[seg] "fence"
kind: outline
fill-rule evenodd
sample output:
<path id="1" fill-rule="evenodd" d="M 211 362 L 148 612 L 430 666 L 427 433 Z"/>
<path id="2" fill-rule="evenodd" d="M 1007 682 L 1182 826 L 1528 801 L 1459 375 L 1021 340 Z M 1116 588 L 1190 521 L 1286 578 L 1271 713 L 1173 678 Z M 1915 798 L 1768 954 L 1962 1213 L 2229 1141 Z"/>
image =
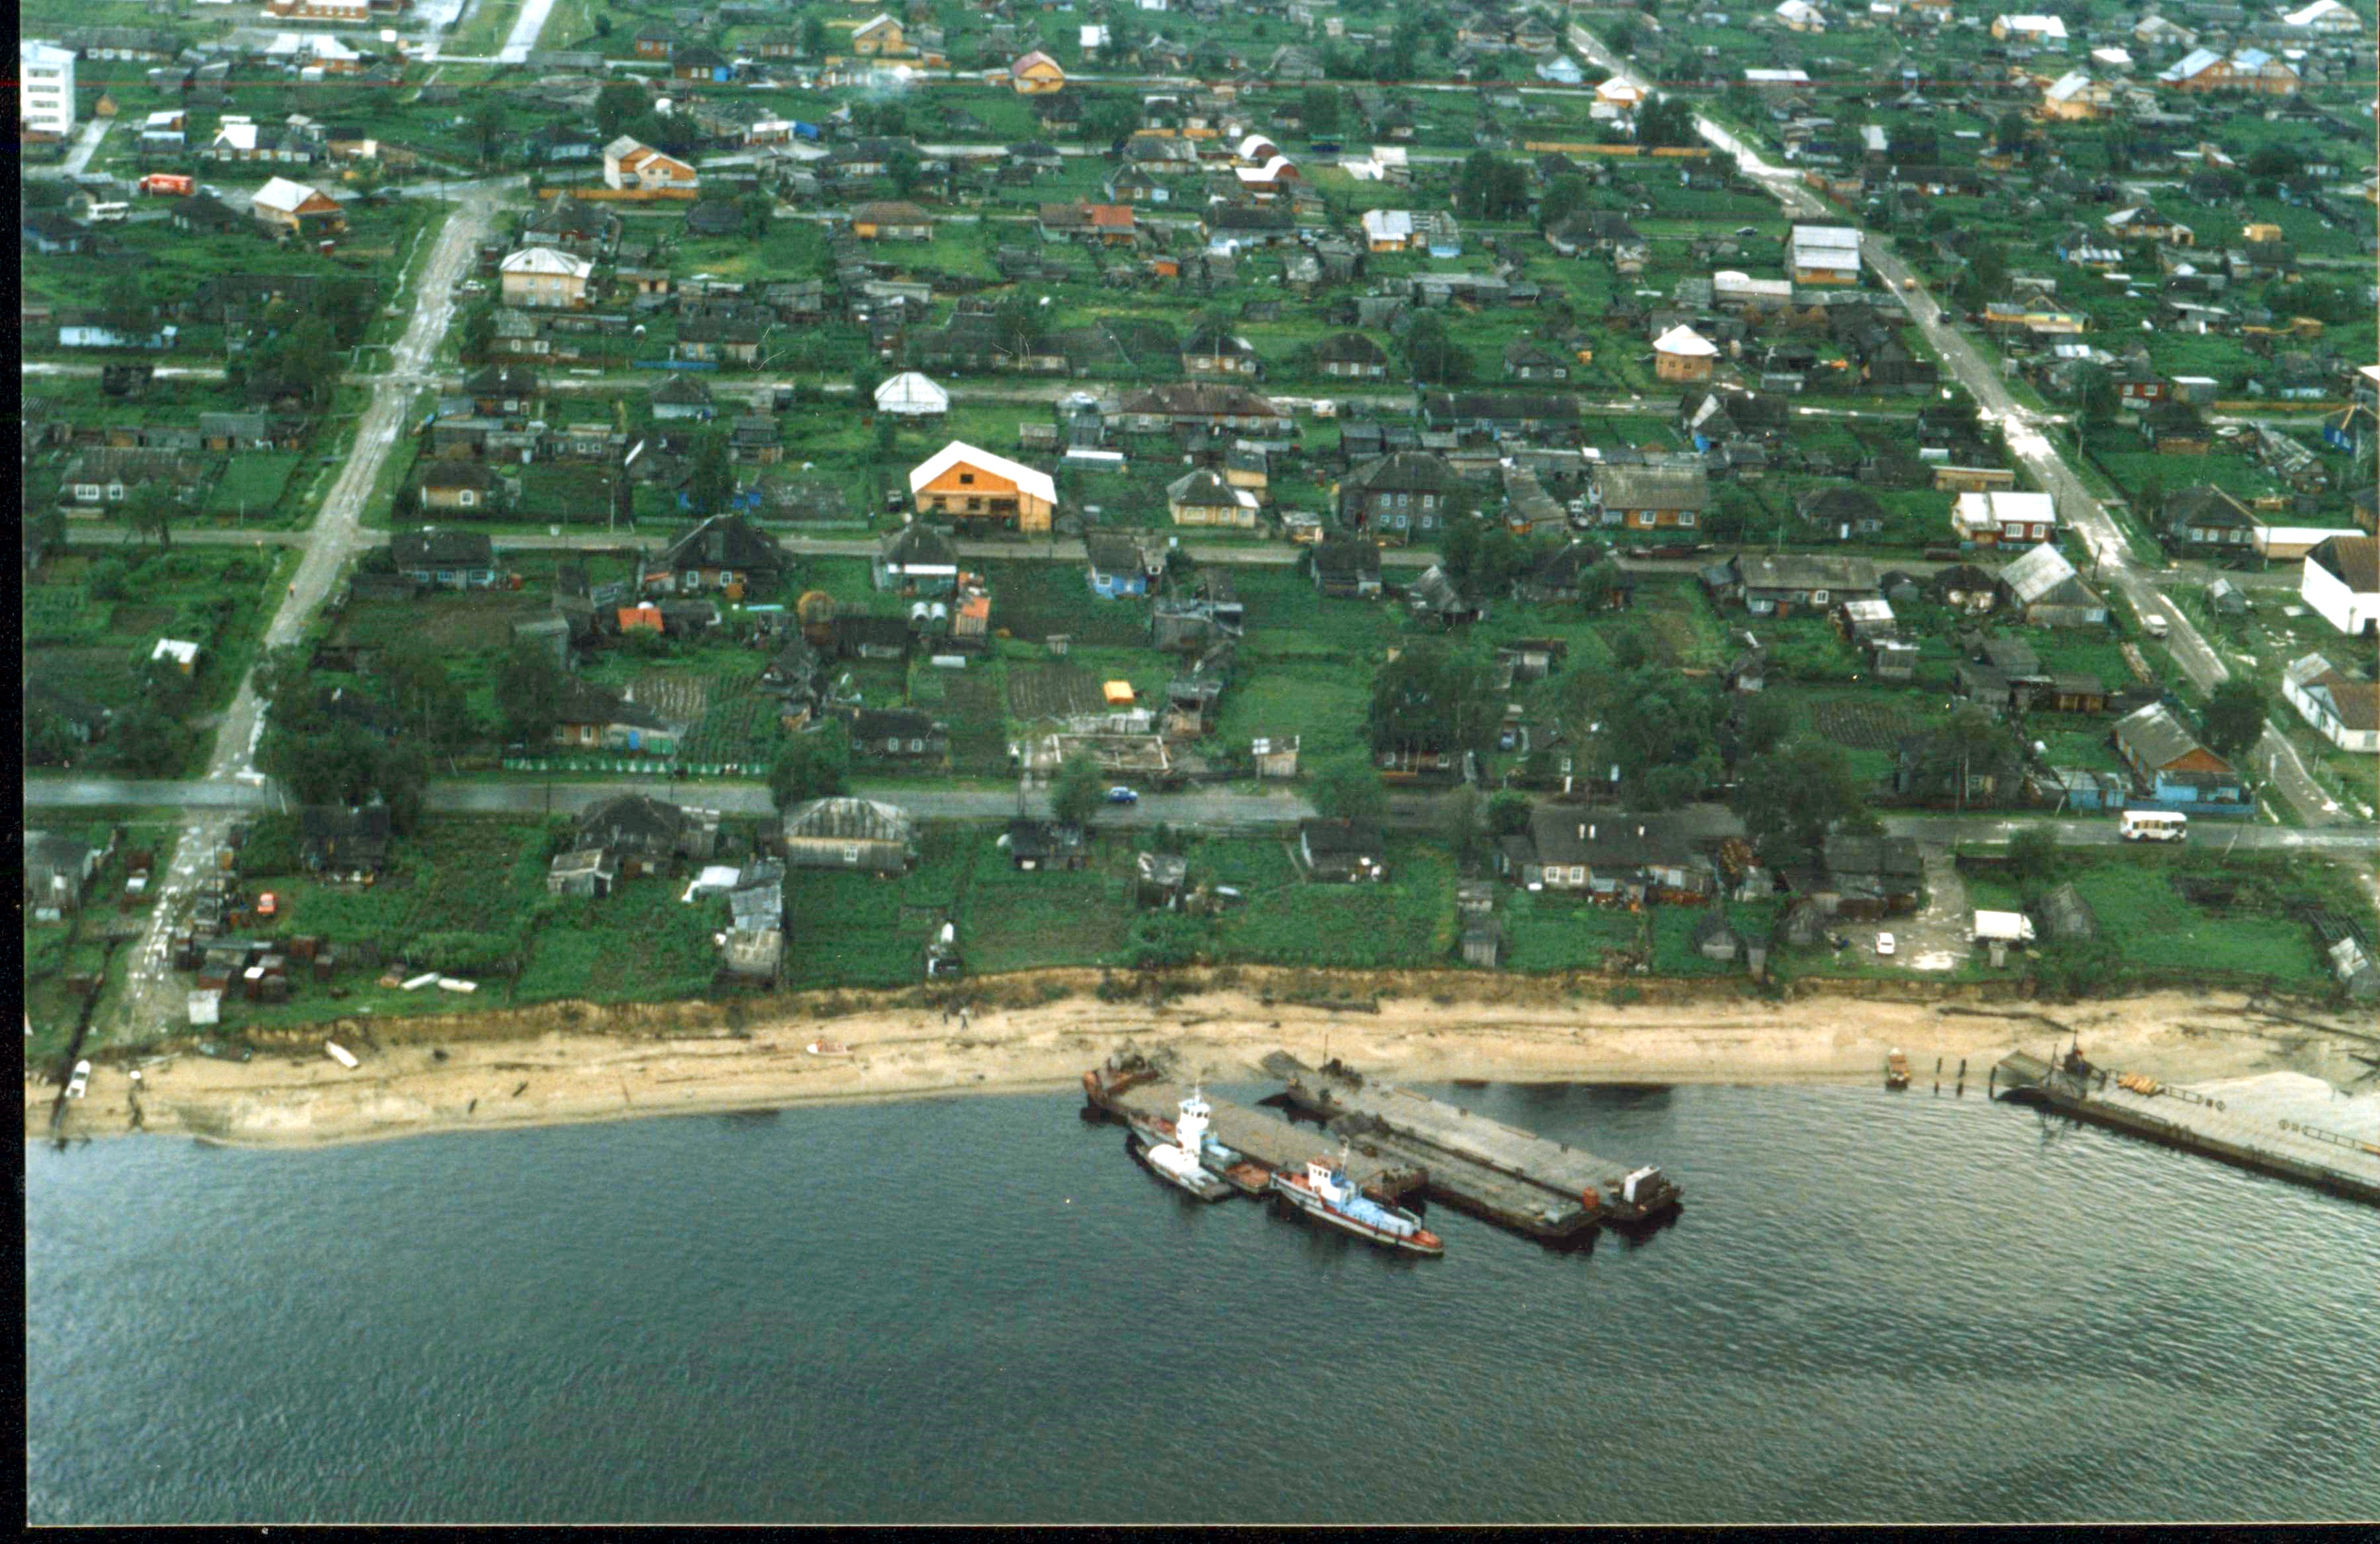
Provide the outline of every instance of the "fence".
<path id="1" fill-rule="evenodd" d="M 726 763 L 699 763 L 601 756 L 556 758 L 505 757 L 502 764 L 504 770 L 542 774 L 598 773 L 661 778 L 766 778 L 770 769 L 765 764 Z"/>

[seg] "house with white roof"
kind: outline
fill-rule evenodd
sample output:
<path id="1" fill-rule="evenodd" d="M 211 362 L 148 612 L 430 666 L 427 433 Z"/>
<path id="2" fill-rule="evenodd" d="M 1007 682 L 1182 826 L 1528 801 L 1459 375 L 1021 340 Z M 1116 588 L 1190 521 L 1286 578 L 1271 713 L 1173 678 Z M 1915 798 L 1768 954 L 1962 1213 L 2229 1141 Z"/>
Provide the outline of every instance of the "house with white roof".
<path id="1" fill-rule="evenodd" d="M 276 176 L 255 193 L 251 200 L 252 214 L 259 223 L 297 235 L 343 232 L 346 223 L 340 204 L 315 187 Z"/>
<path id="2" fill-rule="evenodd" d="M 1952 527 L 1961 542 L 1984 546 L 2013 545 L 2050 541 L 2055 537 L 2058 518 L 2053 496 L 2042 492 L 1989 491 L 1961 493 L 1951 513 Z"/>
<path id="3" fill-rule="evenodd" d="M 2363 754 L 2380 754 L 2380 682 L 2350 677 L 2317 652 L 2291 662 L 2283 672 L 2283 695 L 2308 723 L 2342 750 Z"/>
<path id="4" fill-rule="evenodd" d="M 949 392 L 920 372 L 907 371 L 895 375 L 875 388 L 874 398 L 878 411 L 903 417 L 940 416 L 948 413 L 950 401 Z"/>
<path id="5" fill-rule="evenodd" d="M 1806 33 L 1824 32 L 1827 23 L 1823 13 L 1807 0 L 1783 0 L 1773 8 L 1772 15 L 1789 30 Z"/>
<path id="6" fill-rule="evenodd" d="M 1028 534 L 1048 532 L 1057 497 L 1050 475 L 956 440 L 953 441 L 911 471 L 908 484 L 917 511 L 948 515 L 964 527 L 996 526 Z"/>
<path id="7" fill-rule="evenodd" d="M 1798 224 L 1792 226 L 1789 259 L 1791 277 L 1795 284 L 1824 285 L 1858 284 L 1861 273 L 1861 233 L 1854 227 Z"/>
<path id="8" fill-rule="evenodd" d="M 2367 24 L 2351 9 L 2338 0 L 2315 0 L 2311 4 L 2296 10 L 2286 12 L 2279 18 L 2283 26 L 2295 30 L 2313 32 L 2343 34 L 2367 31 Z"/>
<path id="9" fill-rule="evenodd" d="M 1718 354 L 1718 347 L 1687 325 L 1678 324 L 1654 340 L 1657 378 L 1664 380 L 1686 382 L 1708 380 Z"/>
<path id="10" fill-rule="evenodd" d="M 511 253 L 500 264 L 500 285 L 504 305 L 528 308 L 578 308 L 587 305 L 588 288 L 594 266 L 590 260 L 550 247 L 532 247 Z"/>
<path id="11" fill-rule="evenodd" d="M 2045 89 L 2042 104 L 2043 115 L 2058 121 L 2088 121 L 2103 117 L 2115 103 L 2119 92 L 2109 84 L 2094 80 L 2087 73 L 2071 70 Z"/>
<path id="12" fill-rule="evenodd" d="M 1994 18 L 1990 27 L 1991 35 L 1997 40 L 2023 42 L 2036 45 L 2063 44 L 2067 39 L 2067 30 L 2062 19 L 2055 16 L 2002 14 Z"/>
<path id="13" fill-rule="evenodd" d="M 1369 250 L 1373 252 L 1403 252 L 1413 246 L 1415 234 L 1414 216 L 1411 211 L 1402 210 L 1369 210 L 1363 212 L 1359 222 Z"/>

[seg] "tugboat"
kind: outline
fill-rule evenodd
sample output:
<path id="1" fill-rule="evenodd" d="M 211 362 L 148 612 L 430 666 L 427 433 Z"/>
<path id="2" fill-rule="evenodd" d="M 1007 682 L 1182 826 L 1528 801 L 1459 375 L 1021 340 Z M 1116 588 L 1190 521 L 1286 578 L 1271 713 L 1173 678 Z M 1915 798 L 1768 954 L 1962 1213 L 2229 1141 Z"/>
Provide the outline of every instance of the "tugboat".
<path id="1" fill-rule="evenodd" d="M 1400 1208 L 1383 1206 L 1363 1196 L 1346 1177 L 1344 1164 L 1347 1151 L 1343 1148 L 1336 1162 L 1327 1155 L 1308 1162 L 1304 1176 L 1276 1173 L 1271 1181 L 1272 1189 L 1305 1214 L 1378 1246 L 1433 1258 L 1444 1254 L 1443 1241 L 1421 1226 L 1418 1217 Z"/>
<path id="2" fill-rule="evenodd" d="M 1193 1094 L 1181 1102 L 1172 1142 L 1151 1140 L 1154 1134 L 1139 1127 L 1135 1128 L 1135 1152 L 1153 1173 L 1205 1202 L 1222 1200 L 1232 1194 L 1232 1186 L 1205 1169 L 1197 1156 L 1205 1139 L 1210 1109 L 1195 1085 Z"/>

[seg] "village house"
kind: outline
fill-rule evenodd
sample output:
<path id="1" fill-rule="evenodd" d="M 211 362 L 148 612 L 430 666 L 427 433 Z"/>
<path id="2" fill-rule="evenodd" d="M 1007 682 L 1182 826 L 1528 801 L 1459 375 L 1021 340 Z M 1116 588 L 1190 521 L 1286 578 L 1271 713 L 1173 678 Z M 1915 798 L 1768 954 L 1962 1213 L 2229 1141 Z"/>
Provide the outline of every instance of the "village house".
<path id="1" fill-rule="evenodd" d="M 594 265 L 587 259 L 548 247 L 531 247 L 506 256 L 500 265 L 502 296 L 506 306 L 576 308 L 584 307 Z"/>
<path id="2" fill-rule="evenodd" d="M 644 190 L 680 189 L 690 191 L 698 186 L 698 176 L 693 165 L 645 145 L 629 136 L 620 136 L 602 147 L 604 184 L 613 189 L 638 189 Z"/>
<path id="3" fill-rule="evenodd" d="M 798 806 L 784 816 L 782 838 L 785 859 L 791 867 L 839 869 L 891 875 L 903 874 L 917 855 L 915 818 L 896 804 L 856 798 L 817 800 Z"/>
<path id="4" fill-rule="evenodd" d="M 182 452 L 161 449 L 94 447 L 77 452 L 59 473 L 58 502 L 65 505 L 88 508 L 122 503 L 137 490 L 152 483 L 164 484 L 177 501 L 188 503 L 212 483 L 214 470 L 212 464 Z"/>
<path id="5" fill-rule="evenodd" d="M 909 489 L 917 510 L 949 516 L 965 527 L 986 525 L 1029 534 L 1048 533 L 1056 503 L 1055 485 L 1049 474 L 954 440 L 909 472 Z"/>
<path id="6" fill-rule="evenodd" d="M 1597 464 L 1589 471 L 1589 499 L 1601 524 L 1634 530 L 1689 530 L 1696 527 L 1710 498 L 1706 472 L 1700 464 L 1682 467 L 1626 466 Z"/>
<path id="7" fill-rule="evenodd" d="M 1791 279 L 1798 286 L 1858 285 L 1861 281 L 1861 234 L 1855 227 L 1796 224 L 1791 229 L 1788 263 Z"/>
<path id="8" fill-rule="evenodd" d="M 388 549 L 395 572 L 424 586 L 463 590 L 490 588 L 497 583 L 498 575 L 492 540 L 487 535 L 426 526 L 392 535 Z"/>
<path id="9" fill-rule="evenodd" d="M 1251 529 L 1256 525 L 1259 503 L 1256 494 L 1232 485 L 1213 468 L 1198 468 L 1167 485 L 1168 511 L 1173 523 L 1180 525 L 1218 526 Z"/>
<path id="10" fill-rule="evenodd" d="M 422 508 L 438 512 L 487 512 L 499 503 L 504 488 L 495 471 L 479 459 L 464 456 L 431 457 L 419 462 L 417 481 Z"/>
<path id="11" fill-rule="evenodd" d="M 2369 637 L 2380 632 L 2380 540 L 2369 536 L 2331 536 L 2307 552 L 2301 576 L 2300 597 L 2340 633 L 2352 637 Z"/>
<path id="12" fill-rule="evenodd" d="M 299 806 L 299 860 L 310 872 L 346 875 L 376 875 L 385 867 L 392 840 L 391 815 L 386 804 L 376 803 L 357 807 L 334 804 Z"/>
<path id="13" fill-rule="evenodd" d="M 1379 882 L 1387 877 L 1385 837 L 1376 823 L 1343 819 L 1307 819 L 1298 824 L 1296 850 L 1300 862 L 1311 878 L 1320 882 Z"/>
<path id="14" fill-rule="evenodd" d="M 2045 542 L 2032 548 L 1999 570 L 1998 582 L 2006 604 L 2030 624 L 2056 628 L 2107 625 L 2108 612 L 2106 602 L 2086 585 L 2056 546 Z"/>
<path id="15" fill-rule="evenodd" d="M 959 571 L 958 549 L 953 539 L 929 525 L 911 521 L 884 535 L 870 563 L 875 589 L 925 595 L 949 594 L 955 588 Z"/>
<path id="16" fill-rule="evenodd" d="M 2132 803 L 2192 814 L 2245 815 L 2253 812 L 2241 777 L 2228 762 L 2204 748 L 2163 702 L 2148 704 L 2118 721 L 2115 731 L 2117 751 L 2131 772 L 2139 796 Z"/>
<path id="17" fill-rule="evenodd" d="M 279 234 L 308 239 L 344 232 L 347 223 L 342 206 L 318 188 L 275 176 L 251 197 L 252 216 L 258 223 Z"/>
<path id="18" fill-rule="evenodd" d="M 1009 821 L 1003 840 L 1013 868 L 1020 872 L 1079 871 L 1088 864 L 1090 837 L 1082 826 L 1075 823 L 1019 817 Z"/>
<path id="19" fill-rule="evenodd" d="M 2283 673 L 2283 694 L 2307 723 L 2343 751 L 2362 754 L 2380 754 L 2380 682 L 2349 676 L 2317 652 L 2290 662 Z"/>
<path id="20" fill-rule="evenodd" d="M 574 676 L 565 678 L 552 737 L 553 744 L 571 748 L 672 757 L 690 725 L 669 718 L 652 707 Z"/>
<path id="21" fill-rule="evenodd" d="M 1992 491 L 1960 493 L 1951 511 L 1952 529 L 1962 544 L 1979 546 L 2014 545 L 2055 541 L 2058 517 L 2054 498 L 2046 493 Z"/>
<path id="22" fill-rule="evenodd" d="M 1361 333 L 1349 332 L 1332 334 L 1313 344 L 1311 356 L 1316 367 L 1326 376 L 1335 379 L 1385 380 L 1389 372 L 1388 356 L 1377 343 Z"/>
<path id="23" fill-rule="evenodd" d="M 1415 539 L 1434 541 L 1444 525 L 1469 502 L 1460 477 L 1442 457 L 1427 452 L 1398 452 L 1354 466 L 1340 481 L 1337 489 L 1339 521 L 1347 531 L 1366 531 L 1381 542 L 1401 545 Z"/>
<path id="24" fill-rule="evenodd" d="M 756 590 L 765 593 L 785 572 L 789 560 L 775 539 L 750 525 L 740 513 L 714 515 L 690 528 L 641 567 L 640 593 L 692 595 L 706 591 L 723 591 L 733 599 Z"/>
<path id="25" fill-rule="evenodd" d="M 1532 811 L 1526 830 L 1499 839 L 1494 862 L 1496 873 L 1526 889 L 1569 892 L 1607 903 L 1635 903 L 1654 899 L 1691 904 L 1706 899 L 1716 891 L 1716 877 L 1708 860 L 1696 851 L 1675 816 L 1633 814 L 1540 805 Z"/>
<path id="26" fill-rule="evenodd" d="M 1165 549 L 1161 544 L 1147 542 L 1121 532 L 1094 531 L 1084 537 L 1088 584 L 1093 593 L 1104 598 L 1139 597 L 1151 594 L 1165 564 Z"/>
<path id="27" fill-rule="evenodd" d="M 1654 340 L 1657 379 L 1673 382 L 1694 382 L 1709 380 L 1718 351 L 1716 346 L 1690 327 L 1682 323 L 1669 329 Z"/>
<path id="28" fill-rule="evenodd" d="M 1803 611 L 1823 612 L 1847 602 L 1880 599 L 1879 581 L 1872 560 L 1860 557 L 1743 553 L 1730 561 L 1730 590 L 1754 616 L 1783 618 Z"/>
<path id="29" fill-rule="evenodd" d="M 1329 533 L 1314 547 L 1311 558 L 1313 573 L 1318 593 L 1326 597 L 1340 598 L 1377 598 L 1381 592 L 1381 549 L 1377 540 L 1342 531 Z"/>
<path id="30" fill-rule="evenodd" d="M 862 203 L 851 211 L 850 223 L 852 235 L 868 241 L 931 241 L 933 234 L 932 217 L 919 205 L 905 200 L 879 200 Z"/>
<path id="31" fill-rule="evenodd" d="M 2212 485 L 2180 489 L 2167 497 L 2163 513 L 2163 533 L 2168 546 L 2187 556 L 2214 556 L 2249 552 L 2259 520 L 2234 494 Z"/>
<path id="32" fill-rule="evenodd" d="M 30 830 L 24 832 L 22 897 L 24 904 L 32 910 L 36 920 L 57 921 L 67 912 L 80 910 L 87 887 L 100 866 L 103 853 L 90 844 L 61 834 Z"/>
<path id="33" fill-rule="evenodd" d="M 595 802 L 575 818 L 572 839 L 579 850 L 600 850 L 613 856 L 618 872 L 629 877 L 664 873 L 674 861 L 707 862 L 718 854 L 721 820 L 717 811 L 687 809 L 663 800 L 638 794 L 621 794 Z"/>
<path id="34" fill-rule="evenodd" d="M 1065 78 L 1062 68 L 1046 53 L 1036 48 L 1014 59 L 1008 67 L 1007 77 L 1014 90 L 1020 95 L 1036 96 L 1055 93 L 1063 88 Z"/>

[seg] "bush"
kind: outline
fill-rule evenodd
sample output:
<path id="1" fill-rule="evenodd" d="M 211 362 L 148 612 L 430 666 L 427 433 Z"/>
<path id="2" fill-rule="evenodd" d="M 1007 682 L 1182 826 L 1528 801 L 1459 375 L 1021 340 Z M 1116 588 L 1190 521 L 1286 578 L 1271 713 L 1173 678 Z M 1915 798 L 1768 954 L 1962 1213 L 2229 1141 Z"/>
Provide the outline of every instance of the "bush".
<path id="1" fill-rule="evenodd" d="M 404 959 L 426 969 L 445 971 L 504 971 L 513 967 L 513 958 L 501 940 L 471 932 L 434 932 L 422 934 L 408 942 L 402 952 Z"/>
<path id="2" fill-rule="evenodd" d="M 298 822 L 295 814 L 269 814 L 258 817 L 250 825 L 239 853 L 239 870 L 246 876 L 284 875 L 298 874 L 302 865 Z"/>

